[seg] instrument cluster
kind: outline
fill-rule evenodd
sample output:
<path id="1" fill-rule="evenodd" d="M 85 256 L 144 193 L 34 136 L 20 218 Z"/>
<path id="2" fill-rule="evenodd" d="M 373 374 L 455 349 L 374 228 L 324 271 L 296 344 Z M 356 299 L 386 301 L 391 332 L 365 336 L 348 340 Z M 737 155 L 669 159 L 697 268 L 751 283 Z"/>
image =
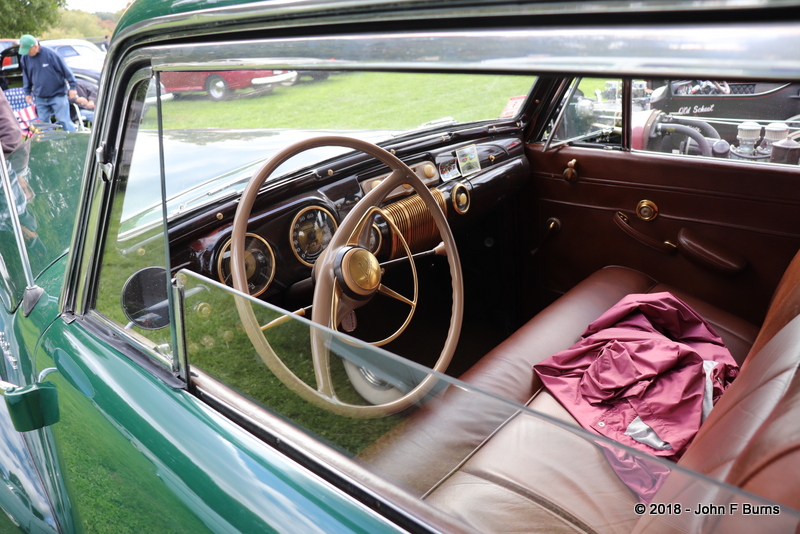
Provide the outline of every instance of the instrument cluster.
<path id="1" fill-rule="evenodd" d="M 373 165 L 370 169 L 327 170 L 326 174 L 334 179 L 321 179 L 318 174 L 305 181 L 304 193 L 279 199 L 265 193 L 251 215 L 245 243 L 245 264 L 249 294 L 270 300 L 298 285 L 310 285 L 311 268 L 330 243 L 342 220 L 361 199 L 389 175 L 384 168 L 383 174 Z M 434 198 L 452 225 L 464 224 L 475 216 L 475 212 L 492 208 L 498 199 L 494 193 L 497 181 L 511 179 L 522 182 L 526 166 L 519 141 L 513 137 L 474 145 L 461 146 L 427 154 L 407 163 L 420 180 L 431 189 Z M 433 249 L 440 240 L 433 219 L 419 196 L 408 186 L 400 186 L 385 197 L 380 214 L 376 214 L 358 242 L 383 262 L 404 255 L 404 248 L 392 228 L 401 234 L 413 253 Z M 190 255 L 199 272 L 205 272 L 231 287 L 231 224 L 225 224 L 212 233 L 194 240 Z M 216 219 L 231 221 L 232 211 L 217 213 Z M 486 189 L 476 210 L 475 192 Z"/>

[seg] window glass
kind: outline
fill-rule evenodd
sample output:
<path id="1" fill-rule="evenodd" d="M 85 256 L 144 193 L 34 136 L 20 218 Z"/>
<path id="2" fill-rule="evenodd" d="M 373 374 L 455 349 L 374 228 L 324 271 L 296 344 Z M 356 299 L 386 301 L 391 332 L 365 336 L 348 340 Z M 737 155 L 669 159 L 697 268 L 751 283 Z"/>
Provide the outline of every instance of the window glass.
<path id="1" fill-rule="evenodd" d="M 549 146 L 557 146 L 568 142 L 600 147 L 621 146 L 622 79 L 580 78 L 574 80 L 567 95 L 569 97 L 564 108 L 559 110 L 558 118 L 552 121 L 544 140 L 549 141 Z"/>
<path id="2" fill-rule="evenodd" d="M 376 143 L 408 135 L 418 135 L 444 128 L 453 129 L 483 121 L 512 120 L 518 116 L 535 79 L 531 76 L 507 75 L 474 75 L 426 73 L 347 72 L 265 70 L 165 71 L 160 75 L 167 96 L 163 105 L 165 166 L 167 177 L 168 210 L 171 215 L 195 208 L 220 196 L 240 192 L 251 175 L 271 154 L 297 140 L 319 135 L 347 135 Z M 315 164 L 342 153 L 345 149 L 330 147 L 308 151 L 274 173 L 276 178 L 289 171 Z M 225 157 L 208 157 L 213 154 L 225 154 Z"/>
<path id="3" fill-rule="evenodd" d="M 17 214 L 15 218 L 20 230 L 21 243 L 18 243 L 12 230 L 11 210 L 4 192 L 0 204 L 0 232 L 4 234 L 0 240 L 0 275 L 6 284 L 26 286 L 26 281 L 16 270 L 20 268 L 15 257 L 21 255 L 17 248 L 23 242 L 25 249 L 22 259 L 26 268 L 30 269 L 31 283 L 69 248 L 74 224 L 74 213 L 67 207 L 75 205 L 78 201 L 88 138 L 80 136 L 64 136 L 49 139 L 47 143 L 38 143 L 34 140 L 23 141 L 6 159 L 6 168 Z M 52 158 L 54 152 L 64 157 Z"/>
<path id="4" fill-rule="evenodd" d="M 609 494 L 609 479 L 620 486 L 615 499 L 606 499 L 603 514 L 612 513 L 633 525 L 648 510 L 654 527 L 689 529 L 696 525 L 698 502 L 669 503 L 670 508 L 638 508 L 639 502 L 649 503 L 663 483 L 688 487 L 731 515 L 732 527 L 749 519 L 740 504 L 770 512 L 756 517 L 758 526 L 774 531 L 795 527 L 799 513 L 685 470 L 672 462 L 625 447 L 601 435 L 494 395 L 365 343 L 285 312 L 260 300 L 235 294 L 231 289 L 189 271 L 180 271 L 176 278 L 185 295 L 184 320 L 188 357 L 195 387 L 246 415 L 249 427 L 266 427 L 268 434 L 287 436 L 303 453 L 330 459 L 330 448 L 341 454 L 333 456 L 338 468 L 380 495 L 392 498 L 385 483 L 374 483 L 376 477 L 408 492 L 410 498 L 404 502 L 430 518 L 429 506 L 478 531 L 486 531 L 486 518 L 497 523 L 514 519 L 513 507 L 474 507 L 474 495 L 502 494 L 511 485 L 520 495 L 557 496 L 560 508 L 570 510 L 586 506 L 586 495 Z M 368 416 L 358 410 L 376 408 L 360 396 L 366 388 L 396 391 L 399 396 L 408 393 L 430 375 L 428 392 L 394 409 L 387 406 Z M 475 472 L 499 473 L 476 482 Z M 327 375 L 326 388 L 320 387 L 319 374 Z M 551 473 L 552 477 L 530 476 L 531 472 Z M 526 511 L 536 506 L 525 500 Z M 607 475 L 591 477 L 600 469 Z M 572 491 L 579 480 L 581 492 Z M 657 525 L 664 515 L 669 523 Z M 196 312 L 204 306 L 209 313 Z M 297 432 L 308 434 L 299 440 Z"/>
<path id="5" fill-rule="evenodd" d="M 102 54 L 97 47 L 93 46 L 80 45 L 76 45 L 74 48 L 76 55 L 88 55 L 101 56 Z"/>
<path id="6" fill-rule="evenodd" d="M 78 53 L 73 47 L 69 46 L 62 46 L 57 49 L 57 50 L 59 54 L 63 57 L 71 57 L 76 56 L 79 54 Z"/>
<path id="7" fill-rule="evenodd" d="M 683 79 L 648 79 L 638 81 L 647 93 L 641 110 L 634 109 L 632 120 L 632 148 L 658 152 L 704 156 L 755 163 L 782 163 L 797 164 L 800 153 L 797 137 L 800 133 L 800 84 L 772 82 Z"/>
<path id="8" fill-rule="evenodd" d="M 135 88 L 133 102 L 129 113 L 119 169 L 113 183 L 113 199 L 109 225 L 102 254 L 95 310 L 133 335 L 158 346 L 161 353 L 170 352 L 171 331 L 166 327 L 169 321 L 167 294 L 167 271 L 164 243 L 166 238 L 165 226 L 161 217 L 150 219 L 143 223 L 138 223 L 142 199 L 146 197 L 149 204 L 162 206 L 159 173 L 159 153 L 156 130 L 155 81 L 149 80 L 141 83 Z M 150 181 L 155 176 L 155 183 Z"/>

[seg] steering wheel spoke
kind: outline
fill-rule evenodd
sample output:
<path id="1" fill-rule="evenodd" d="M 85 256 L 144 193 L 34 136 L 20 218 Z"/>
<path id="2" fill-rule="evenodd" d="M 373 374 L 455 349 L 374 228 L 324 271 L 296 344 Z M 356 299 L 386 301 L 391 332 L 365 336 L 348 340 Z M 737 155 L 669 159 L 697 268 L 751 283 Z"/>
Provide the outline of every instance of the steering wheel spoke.
<path id="1" fill-rule="evenodd" d="M 313 359 L 313 365 L 316 384 L 316 390 L 319 394 L 332 400 L 336 400 L 330 368 L 330 343 L 332 335 L 328 330 L 312 326 L 310 331 Z"/>
<path id="2" fill-rule="evenodd" d="M 389 297 L 404 303 L 414 308 L 415 308 L 417 304 L 416 300 L 411 300 L 401 294 L 382 284 L 378 287 L 378 292 Z"/>
<path id="3" fill-rule="evenodd" d="M 354 246 L 361 246 L 368 238 L 371 227 L 377 214 L 383 214 L 379 207 L 374 207 L 365 213 L 364 213 L 350 234 L 346 242 L 347 245 Z"/>

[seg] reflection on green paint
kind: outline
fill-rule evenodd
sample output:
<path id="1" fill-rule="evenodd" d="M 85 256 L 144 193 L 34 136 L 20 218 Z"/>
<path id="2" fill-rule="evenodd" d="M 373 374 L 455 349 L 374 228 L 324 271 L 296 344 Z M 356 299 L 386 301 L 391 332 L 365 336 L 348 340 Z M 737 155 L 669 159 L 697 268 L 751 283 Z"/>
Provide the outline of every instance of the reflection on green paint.
<path id="1" fill-rule="evenodd" d="M 53 374 L 48 378 L 58 386 L 62 421 L 50 427 L 58 444 L 58 464 L 70 497 L 76 528 L 85 533 L 136 534 L 147 532 L 163 532 L 200 534 L 209 531 L 198 518 L 173 492 L 165 482 L 158 468 L 141 454 L 131 454 L 131 436 L 111 423 L 93 404 L 92 399 L 70 385 L 58 374 Z"/>

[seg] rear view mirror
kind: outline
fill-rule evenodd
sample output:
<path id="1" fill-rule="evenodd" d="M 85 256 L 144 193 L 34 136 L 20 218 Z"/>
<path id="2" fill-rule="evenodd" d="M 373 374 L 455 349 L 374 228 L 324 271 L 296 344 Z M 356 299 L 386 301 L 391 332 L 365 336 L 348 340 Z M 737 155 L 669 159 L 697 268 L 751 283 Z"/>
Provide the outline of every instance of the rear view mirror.
<path id="1" fill-rule="evenodd" d="M 156 330 L 166 327 L 169 323 L 169 308 L 166 271 L 163 267 L 147 267 L 133 274 L 126 282 L 122 291 L 122 307 L 125 314 L 132 324 L 141 328 L 149 330 Z"/>

